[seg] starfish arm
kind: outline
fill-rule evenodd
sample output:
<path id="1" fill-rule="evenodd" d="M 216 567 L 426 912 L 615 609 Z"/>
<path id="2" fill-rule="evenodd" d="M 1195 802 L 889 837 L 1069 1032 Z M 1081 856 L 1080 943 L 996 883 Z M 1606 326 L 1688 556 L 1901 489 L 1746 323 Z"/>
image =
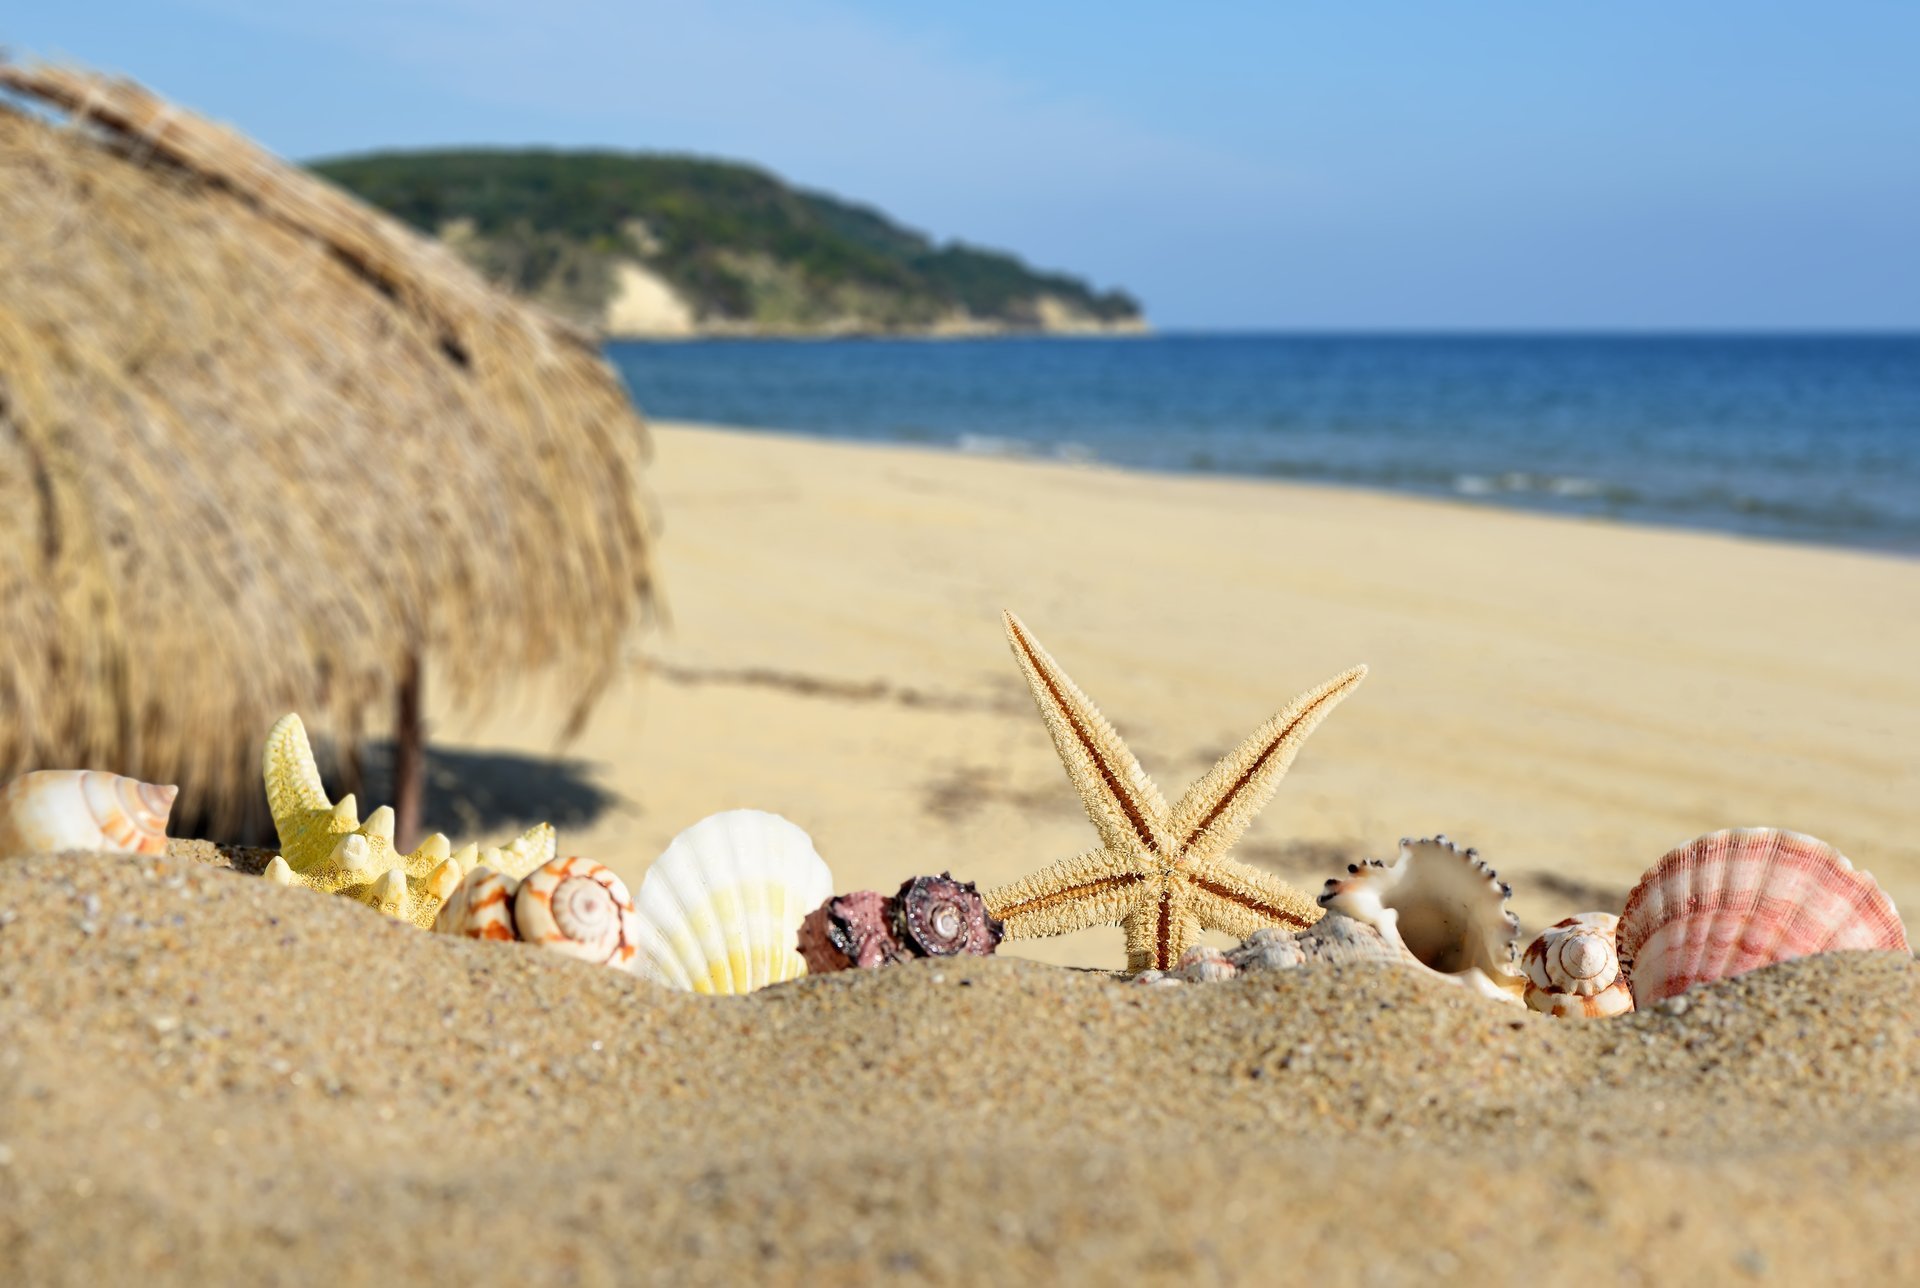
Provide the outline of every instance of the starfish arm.
<path id="1" fill-rule="evenodd" d="M 1201 924 L 1196 916 L 1192 896 L 1183 890 L 1184 882 L 1171 882 L 1163 885 L 1156 897 L 1138 901 L 1124 923 L 1128 956 L 1128 971 L 1135 974 L 1148 969 L 1169 970 L 1176 965 L 1182 953 L 1198 940 Z"/>
<path id="2" fill-rule="evenodd" d="M 337 830 L 333 825 L 335 807 L 327 795 L 312 754 L 309 740 L 299 715 L 291 713 L 277 721 L 267 739 L 262 758 L 263 777 L 270 810 L 281 844 L 283 858 L 297 872 L 311 872 L 323 861 L 333 847 Z"/>
<path id="3" fill-rule="evenodd" d="M 1120 923 L 1136 901 L 1145 878 L 1136 870 L 1126 854 L 1100 848 L 1060 862 L 1016 882 L 986 893 L 983 899 L 990 913 L 1004 923 L 1006 937 L 1018 939 L 1052 937 L 1094 926 Z"/>
<path id="4" fill-rule="evenodd" d="M 1312 925 L 1324 914 L 1314 900 L 1270 874 L 1225 858 L 1182 867 L 1195 916 L 1201 926 L 1244 938 L 1258 929 L 1276 926 L 1297 930 Z"/>
<path id="5" fill-rule="evenodd" d="M 1367 667 L 1358 666 L 1301 695 L 1226 756 L 1190 789 L 1173 810 L 1169 825 L 1174 855 L 1203 861 L 1226 853 L 1245 831 L 1255 814 L 1268 802 L 1307 737 L 1339 702 L 1355 689 L 1367 674 Z"/>
<path id="6" fill-rule="evenodd" d="M 1031 690 L 1069 776 L 1106 847 L 1123 852 L 1160 852 L 1166 816 L 1166 801 L 1106 719 L 1010 611 L 1005 616 L 1010 646 Z"/>

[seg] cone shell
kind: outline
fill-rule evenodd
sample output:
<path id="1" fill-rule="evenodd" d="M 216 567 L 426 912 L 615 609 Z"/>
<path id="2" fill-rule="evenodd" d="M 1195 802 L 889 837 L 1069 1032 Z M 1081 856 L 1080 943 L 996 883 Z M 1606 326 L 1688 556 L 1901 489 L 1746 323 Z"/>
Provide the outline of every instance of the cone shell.
<path id="1" fill-rule="evenodd" d="M 639 926 L 632 897 L 623 881 L 607 867 L 577 856 L 549 860 L 520 881 L 513 894 L 513 923 L 521 940 L 585 961 L 630 968 L 638 952 Z"/>
<path id="2" fill-rule="evenodd" d="M 1779 829 L 1733 829 L 1705 835 L 1665 855 L 1631 892 L 1618 924 L 1618 949 L 1639 1008 L 1680 993 L 1693 985 L 1728 978 L 1772 963 L 1823 952 L 1847 950 L 1909 951 L 1906 934 L 1892 903 L 1869 874 L 1855 870 L 1844 856 L 1815 838 Z"/>
<path id="3" fill-rule="evenodd" d="M 1557 1017 L 1600 1017 L 1626 1013 L 1635 1009 L 1631 990 L 1620 966 L 1615 939 L 1618 919 L 1610 914 L 1594 912 L 1567 918 L 1547 929 L 1528 946 L 1521 958 L 1527 981 L 1523 998 L 1530 1009 Z"/>
<path id="4" fill-rule="evenodd" d="M 1349 866 L 1347 877 L 1330 879 L 1317 899 L 1321 906 L 1376 928 L 1388 943 L 1404 950 L 1414 961 L 1440 974 L 1454 977 L 1485 994 L 1517 1002 L 1524 983 L 1516 963 L 1517 920 L 1507 906 L 1511 891 L 1471 848 L 1462 850 L 1442 835 L 1425 840 L 1402 839 L 1399 857 L 1390 864 L 1372 860 Z"/>
<path id="5" fill-rule="evenodd" d="M 636 971 L 668 986 L 709 994 L 741 993 L 804 974 L 807 966 L 795 947 L 802 920 L 833 895 L 831 874 L 806 833 L 788 820 L 764 811 L 738 810 L 710 816 L 679 834 L 648 871 L 638 894 L 640 949 Z"/>
<path id="6" fill-rule="evenodd" d="M 147 783 L 103 771 L 62 771 L 29 772 L 0 790 L 0 856 L 78 850 L 157 855 L 166 851 L 166 825 L 178 788 Z"/>
<path id="7" fill-rule="evenodd" d="M 517 883 L 513 878 L 480 865 L 467 874 L 437 912 L 433 927 L 435 932 L 479 939 L 510 941 L 517 939 L 513 915 L 513 897 Z"/>

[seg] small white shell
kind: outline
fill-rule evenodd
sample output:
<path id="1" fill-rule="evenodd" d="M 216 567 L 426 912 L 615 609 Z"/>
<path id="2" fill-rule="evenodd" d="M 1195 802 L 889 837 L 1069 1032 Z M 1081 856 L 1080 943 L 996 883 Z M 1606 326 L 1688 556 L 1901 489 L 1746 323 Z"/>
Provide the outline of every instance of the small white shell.
<path id="1" fill-rule="evenodd" d="M 1348 866 L 1348 877 L 1330 879 L 1317 899 L 1322 907 L 1375 927 L 1388 942 L 1405 950 L 1416 963 L 1490 997 L 1518 1003 L 1525 982 L 1515 963 L 1519 924 L 1506 905 L 1511 891 L 1472 849 L 1460 850 L 1443 835 L 1421 840 L 1402 839 L 1398 858 L 1391 865 L 1374 860 Z"/>
<path id="2" fill-rule="evenodd" d="M 832 876 L 804 830 L 780 816 L 757 810 L 734 810 L 707 817 L 679 834 L 649 869 L 639 889 L 640 952 L 635 971 L 661 984 L 702 993 L 737 994 L 799 976 L 807 969 L 796 947 L 801 921 L 833 895 Z"/>
<path id="3" fill-rule="evenodd" d="M 623 881 L 608 868 L 582 857 L 566 857 L 546 862 L 520 881 L 513 899 L 513 920 L 520 939 L 586 961 L 630 968 L 637 951 L 638 927 L 633 901 Z"/>
<path id="4" fill-rule="evenodd" d="M 1780 829 L 1729 829 L 1700 837 L 1666 854 L 1630 893 L 1618 926 L 1618 948 L 1641 1008 L 1690 988 L 1795 957 L 1839 950 L 1910 951 L 1904 928 L 1891 901 L 1868 873 L 1857 871 L 1843 855 L 1816 838 Z"/>
<path id="5" fill-rule="evenodd" d="M 157 855 L 166 852 L 166 825 L 178 788 L 147 783 L 103 771 L 32 771 L 0 789 L 0 856 L 78 850 Z"/>
<path id="6" fill-rule="evenodd" d="M 1565 919 L 1546 930 L 1529 945 L 1521 959 L 1527 982 L 1524 998 L 1530 1009 L 1557 1017 L 1601 1017 L 1627 1013 L 1635 1009 L 1631 990 L 1620 966 L 1615 939 L 1618 918 L 1606 913 L 1592 912 Z"/>
<path id="7" fill-rule="evenodd" d="M 1183 981 L 1199 983 L 1230 979 L 1242 973 L 1239 965 L 1230 959 L 1228 954 L 1217 948 L 1204 944 L 1191 946 L 1182 954 L 1170 975 Z"/>
<path id="8" fill-rule="evenodd" d="M 466 874 L 438 911 L 433 926 L 435 932 L 479 939 L 510 941 L 517 939 L 512 910 L 512 903 L 516 882 L 510 877 L 482 865 Z"/>

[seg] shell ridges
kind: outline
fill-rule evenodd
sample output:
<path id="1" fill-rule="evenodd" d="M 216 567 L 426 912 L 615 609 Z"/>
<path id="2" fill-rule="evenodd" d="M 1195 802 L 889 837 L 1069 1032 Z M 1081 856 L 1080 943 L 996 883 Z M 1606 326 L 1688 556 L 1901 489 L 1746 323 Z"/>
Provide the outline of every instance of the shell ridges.
<path id="1" fill-rule="evenodd" d="M 1822 952 L 1852 950 L 1909 951 L 1907 936 L 1893 904 L 1877 883 L 1824 841 L 1785 829 L 1745 828 L 1708 833 L 1669 852 L 1634 886 L 1620 919 L 1617 943 L 1640 1007 L 1700 984 L 1727 978 L 1779 961 Z"/>
<path id="2" fill-rule="evenodd" d="M 806 967 L 796 948 L 799 927 L 806 915 L 832 896 L 832 876 L 804 830 L 778 815 L 756 810 L 733 810 L 710 816 L 679 833 L 649 869 L 636 897 L 640 950 L 635 970 L 660 983 L 697 992 L 720 994 L 742 993 L 803 974 Z"/>

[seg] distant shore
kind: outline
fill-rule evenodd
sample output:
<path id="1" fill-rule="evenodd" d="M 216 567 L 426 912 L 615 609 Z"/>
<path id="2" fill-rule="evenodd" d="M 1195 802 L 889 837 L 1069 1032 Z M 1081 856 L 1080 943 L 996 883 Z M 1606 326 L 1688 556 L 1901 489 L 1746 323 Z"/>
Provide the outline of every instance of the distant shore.
<path id="1" fill-rule="evenodd" d="M 666 520 L 660 551 L 671 626 L 641 644 L 632 677 L 614 688 L 568 756 L 592 765 L 615 804 L 563 829 L 562 845 L 637 876 L 678 829 L 722 807 L 772 808 L 811 830 L 841 889 L 890 888 L 911 868 L 997 883 L 1085 849 L 1094 839 L 1007 653 L 999 613 L 1014 608 L 1127 737 L 1170 794 L 1295 694 L 1358 661 L 1373 665 L 1369 681 L 1316 733 L 1240 852 L 1310 890 L 1351 857 L 1386 855 L 1400 835 L 1443 832 L 1483 850 L 1530 926 L 1613 903 L 1664 850 L 1718 826 L 1772 824 L 1820 835 L 1876 875 L 1903 909 L 1920 909 L 1920 673 L 1920 562 L 1833 549 L 1551 517 L 1350 489 L 1140 472 L 683 425 L 659 425 L 649 482 Z M 445 742 L 548 758 L 557 721 L 529 698 L 477 725 L 448 712 L 437 728 Z M 1095 931 L 1013 950 L 1064 963 L 1114 965 L 1119 932 Z"/>

